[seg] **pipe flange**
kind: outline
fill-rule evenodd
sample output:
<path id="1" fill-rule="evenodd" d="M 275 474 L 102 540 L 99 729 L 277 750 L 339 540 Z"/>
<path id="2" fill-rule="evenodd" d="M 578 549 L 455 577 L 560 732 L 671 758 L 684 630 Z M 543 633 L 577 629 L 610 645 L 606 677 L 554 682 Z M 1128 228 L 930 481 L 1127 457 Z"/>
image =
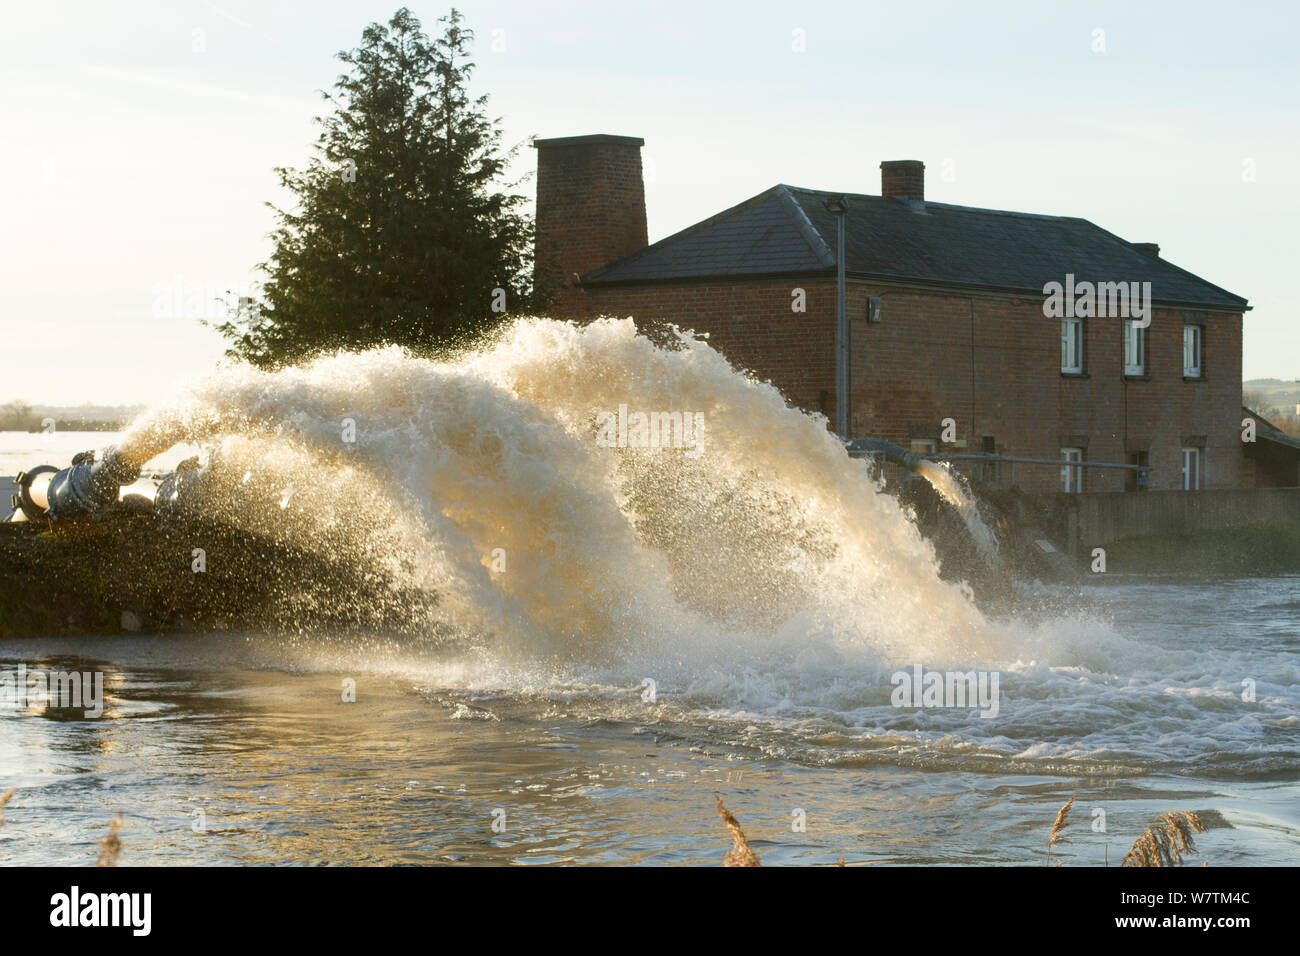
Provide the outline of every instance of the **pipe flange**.
<path id="1" fill-rule="evenodd" d="M 14 478 L 19 490 L 16 497 L 18 509 L 22 511 L 29 521 L 36 521 L 46 515 L 45 509 L 36 504 L 30 494 L 30 487 L 36 477 L 46 474 L 58 473 L 59 469 L 49 465 L 42 465 L 20 473 Z"/>

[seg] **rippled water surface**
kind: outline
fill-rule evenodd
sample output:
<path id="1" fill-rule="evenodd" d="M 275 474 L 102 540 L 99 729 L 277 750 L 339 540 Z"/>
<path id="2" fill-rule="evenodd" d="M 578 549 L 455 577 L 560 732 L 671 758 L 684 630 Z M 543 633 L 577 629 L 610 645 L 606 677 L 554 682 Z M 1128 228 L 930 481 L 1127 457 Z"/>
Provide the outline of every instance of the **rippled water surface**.
<path id="1" fill-rule="evenodd" d="M 0 830 L 0 863 L 13 864 L 89 863 L 113 813 L 125 814 L 124 864 L 717 863 L 729 843 L 711 804 L 717 791 L 741 820 L 766 863 L 890 862 L 895 863 L 1041 863 L 1048 829 L 1060 804 L 1077 793 L 1065 864 L 1115 864 L 1150 818 L 1170 808 L 1203 811 L 1212 828 L 1197 841 L 1210 865 L 1300 863 L 1300 577 L 1224 581 L 1116 583 L 1087 590 L 1088 619 L 1108 622 L 1095 647 L 1089 647 L 1086 627 L 1054 647 L 1056 660 L 1001 661 L 1003 702 L 997 718 L 981 719 L 972 712 L 891 708 L 889 673 L 817 647 L 726 657 L 655 677 L 657 700 L 648 703 L 639 675 L 614 666 L 490 667 L 433 646 L 227 634 L 0 642 L 0 667 L 106 670 L 108 707 L 100 719 L 37 712 L 0 714 L 0 788 L 17 787 Z M 1044 617 L 1067 619 L 1052 593 L 1035 594 Z M 342 702 L 344 680 L 355 680 L 356 703 Z M 1255 681 L 1255 702 L 1242 701 L 1243 680 Z M 797 809 L 806 813 L 806 832 L 791 830 Z"/>

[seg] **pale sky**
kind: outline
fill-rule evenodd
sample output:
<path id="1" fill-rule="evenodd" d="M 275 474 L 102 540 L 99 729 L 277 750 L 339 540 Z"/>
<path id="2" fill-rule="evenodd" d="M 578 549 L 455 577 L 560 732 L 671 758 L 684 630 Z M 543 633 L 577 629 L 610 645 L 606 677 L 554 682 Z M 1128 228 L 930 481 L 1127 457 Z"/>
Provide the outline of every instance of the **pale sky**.
<path id="1" fill-rule="evenodd" d="M 509 144 L 539 137 L 608 133 L 644 136 L 650 239 L 659 239 L 778 183 L 877 194 L 881 159 L 915 158 L 927 164 L 927 198 L 942 202 L 1084 217 L 1129 240 L 1159 242 L 1164 258 L 1250 300 L 1245 337 L 1244 377 L 1300 378 L 1300 296 L 1293 281 L 1300 250 L 1297 6 L 1291 3 L 925 2 L 484 2 L 458 4 L 478 38 L 475 92 L 488 92 Z M 282 202 L 272 166 L 305 164 L 317 130 L 310 120 L 341 67 L 332 54 L 356 46 L 366 23 L 391 17 L 397 0 L 75 2 L 7 4 L 0 50 L 0 281 L 0 399 L 57 404 L 142 402 L 217 363 L 225 344 L 160 293 L 178 281 L 223 289 L 254 282 L 273 221 L 264 201 Z M 438 33 L 442 4 L 412 3 L 428 34 Z M 536 152 L 524 148 L 516 172 L 531 170 Z"/>

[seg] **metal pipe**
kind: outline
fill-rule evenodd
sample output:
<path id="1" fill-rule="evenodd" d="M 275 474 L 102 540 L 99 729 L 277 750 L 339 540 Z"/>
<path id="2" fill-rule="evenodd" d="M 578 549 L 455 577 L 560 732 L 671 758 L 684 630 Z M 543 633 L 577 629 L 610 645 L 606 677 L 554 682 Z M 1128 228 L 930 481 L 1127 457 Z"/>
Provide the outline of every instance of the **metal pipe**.
<path id="1" fill-rule="evenodd" d="M 140 465 L 120 455 L 110 446 L 102 451 L 97 461 L 94 451 L 79 453 L 68 468 L 57 470 L 50 466 L 40 466 L 17 476 L 16 481 L 19 487 L 16 502 L 30 521 L 43 517 L 61 521 L 83 521 L 96 519 L 104 509 L 117 502 L 121 487 L 137 480 L 140 474 Z"/>
<path id="2" fill-rule="evenodd" d="M 841 437 L 847 441 L 850 437 L 851 406 L 850 385 L 851 328 L 847 316 L 846 293 L 845 233 L 846 213 L 842 210 L 837 217 L 837 323 L 839 350 L 839 370 L 837 404 L 837 420 Z"/>
<path id="3" fill-rule="evenodd" d="M 841 439 L 848 441 L 850 424 L 849 411 L 850 328 L 847 317 L 846 300 L 845 225 L 847 206 L 847 199 L 843 196 L 825 201 L 825 208 L 837 217 L 837 258 L 836 391 L 836 430 Z"/>
<path id="4" fill-rule="evenodd" d="M 1080 461 L 1071 461 L 977 454 L 973 453 L 947 454 L 935 452 L 921 456 L 931 460 L 965 460 L 1053 465 L 1062 466 L 1068 465 L 1073 468 L 1115 468 L 1146 472 L 1150 470 L 1150 466 L 1143 466 L 1120 463 Z"/>
<path id="5" fill-rule="evenodd" d="M 883 454 L 886 460 L 899 464 L 914 472 L 918 470 L 922 462 L 927 460 L 946 461 L 970 461 L 1007 462 L 1013 464 L 1038 464 L 1079 468 L 1112 468 L 1136 471 L 1140 473 L 1149 472 L 1151 466 L 1144 466 L 1106 462 L 1070 461 L 968 453 L 947 454 L 938 452 L 922 454 L 910 452 L 897 445 L 882 439 L 858 438 L 845 443 L 850 455 L 857 456 L 865 454 Z"/>
<path id="6" fill-rule="evenodd" d="M 159 517 L 164 519 L 183 516 L 194 511 L 195 502 L 201 495 L 205 473 L 200 465 L 198 456 L 181 461 L 174 471 L 164 476 L 157 487 L 154 497 L 154 508 Z"/>
<path id="7" fill-rule="evenodd" d="M 882 439 L 858 438 L 846 442 L 846 448 L 851 456 L 860 456 L 868 454 L 882 454 L 886 460 L 900 465 L 913 472 L 919 471 L 926 457 L 909 451 L 895 444 Z"/>

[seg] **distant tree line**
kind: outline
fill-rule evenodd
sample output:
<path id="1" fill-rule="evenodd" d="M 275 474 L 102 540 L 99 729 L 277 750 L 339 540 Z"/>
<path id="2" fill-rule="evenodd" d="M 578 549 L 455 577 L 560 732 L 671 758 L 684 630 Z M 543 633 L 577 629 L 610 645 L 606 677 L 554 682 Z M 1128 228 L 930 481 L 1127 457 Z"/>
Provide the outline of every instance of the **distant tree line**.
<path id="1" fill-rule="evenodd" d="M 0 431 L 25 431 L 32 432 L 45 430 L 48 422 L 53 422 L 53 429 L 64 431 L 116 431 L 122 429 L 140 409 L 135 406 L 114 407 L 110 406 L 59 407 L 47 406 L 34 406 L 22 401 L 12 401 L 0 406 Z"/>
<path id="2" fill-rule="evenodd" d="M 19 401 L 14 401 L 0 406 L 0 430 L 21 431 L 29 430 L 33 425 L 39 425 L 40 419 L 33 411 L 29 404 Z"/>
<path id="3" fill-rule="evenodd" d="M 1243 405 L 1260 415 L 1281 431 L 1296 437 L 1300 437 L 1300 415 L 1297 415 L 1297 407 L 1295 403 L 1280 404 L 1274 399 L 1270 399 L 1263 391 L 1247 390 L 1243 392 Z"/>

